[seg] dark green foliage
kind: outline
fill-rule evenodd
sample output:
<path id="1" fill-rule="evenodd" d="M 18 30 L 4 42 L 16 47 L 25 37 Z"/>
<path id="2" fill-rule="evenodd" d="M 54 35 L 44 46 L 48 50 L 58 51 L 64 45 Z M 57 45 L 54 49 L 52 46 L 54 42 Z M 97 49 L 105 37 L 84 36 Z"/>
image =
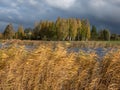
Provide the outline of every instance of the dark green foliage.
<path id="1" fill-rule="evenodd" d="M 110 36 L 110 31 L 106 29 L 102 30 L 99 32 L 99 39 L 101 40 L 110 41 L 110 38 L 111 34 Z"/>
<path id="2" fill-rule="evenodd" d="M 105 38 L 105 40 L 110 41 L 110 37 L 111 35 L 109 30 L 104 30 Z"/>
<path id="3" fill-rule="evenodd" d="M 24 39 L 30 40 L 33 39 L 32 29 L 30 28 L 26 28 L 24 31 Z"/>
<path id="4" fill-rule="evenodd" d="M 33 30 L 33 34 L 32 32 L 33 36 L 33 39 L 38 40 L 42 39 L 41 38 L 40 35 L 41 37 L 40 33 L 41 27 L 41 23 L 37 23 L 36 22 L 35 27 Z"/>
<path id="5" fill-rule="evenodd" d="M 96 27 L 94 25 L 92 26 L 91 35 L 91 40 L 97 40 L 98 36 Z"/>
<path id="6" fill-rule="evenodd" d="M 111 40 L 116 41 L 120 40 L 120 36 L 117 34 L 111 34 Z"/>
<path id="7" fill-rule="evenodd" d="M 34 39 L 41 40 L 53 40 L 57 38 L 55 38 L 56 32 L 56 31 L 55 27 L 56 29 L 55 24 L 54 22 L 45 21 L 41 21 L 41 22 L 37 24 L 33 30 L 33 35 Z"/>

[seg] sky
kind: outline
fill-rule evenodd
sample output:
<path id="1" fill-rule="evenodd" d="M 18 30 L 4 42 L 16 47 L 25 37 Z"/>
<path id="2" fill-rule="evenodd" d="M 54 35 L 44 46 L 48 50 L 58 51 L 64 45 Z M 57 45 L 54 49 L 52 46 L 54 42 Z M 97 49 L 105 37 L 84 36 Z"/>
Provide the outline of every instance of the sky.
<path id="1" fill-rule="evenodd" d="M 30 27 L 34 27 L 34 23 L 37 22 L 39 22 L 41 20 L 50 20 L 54 21 L 58 18 L 56 17 L 68 18 L 73 17 L 71 18 L 76 18 L 85 19 L 85 18 L 89 19 L 91 25 L 96 25 L 98 30 L 105 28 L 109 29 L 112 33 L 119 33 L 120 35 L 120 0 L 0 0 L 0 31 L 2 32 L 9 23 L 12 23 L 16 30 L 18 26 L 19 25 L 23 25 L 25 28 Z"/>

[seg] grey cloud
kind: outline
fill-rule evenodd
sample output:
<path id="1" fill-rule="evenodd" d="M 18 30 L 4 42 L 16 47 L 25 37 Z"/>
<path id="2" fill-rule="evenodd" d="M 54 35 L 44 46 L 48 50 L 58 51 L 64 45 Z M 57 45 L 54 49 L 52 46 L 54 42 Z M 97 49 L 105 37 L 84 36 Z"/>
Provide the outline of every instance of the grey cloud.
<path id="1" fill-rule="evenodd" d="M 2 27 L 7 24 L 3 23 L 6 22 L 10 23 L 9 22 L 16 24 L 15 26 L 22 24 L 26 27 L 29 26 L 34 26 L 34 22 L 36 21 L 45 20 L 54 20 L 59 16 L 64 17 L 62 18 L 72 17 L 83 18 L 87 18 L 90 20 L 91 24 L 96 24 L 99 29 L 102 28 L 107 28 L 111 29 L 112 32 L 118 32 L 120 33 L 119 29 L 120 27 L 119 22 L 120 24 L 120 11 L 119 13 L 120 7 L 120 1 L 118 0 L 80 0 L 13 0 L 0 0 L 0 17 L 1 24 L 0 22 L 0 27 Z"/>
<path id="2" fill-rule="evenodd" d="M 75 4 L 76 0 L 45 0 L 46 3 L 51 6 L 56 7 L 57 7 L 64 10 L 68 9 Z"/>

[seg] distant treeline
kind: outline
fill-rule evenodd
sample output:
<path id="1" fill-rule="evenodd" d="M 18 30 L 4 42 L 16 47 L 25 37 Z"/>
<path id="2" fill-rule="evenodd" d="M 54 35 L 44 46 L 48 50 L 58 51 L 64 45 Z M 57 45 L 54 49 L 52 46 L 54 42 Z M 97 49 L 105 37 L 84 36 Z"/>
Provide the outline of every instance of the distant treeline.
<path id="1" fill-rule="evenodd" d="M 58 17 L 56 21 L 55 22 L 51 21 L 41 21 L 37 23 L 35 23 L 35 25 L 33 29 L 29 28 L 23 29 L 25 28 L 21 25 L 19 26 L 17 31 L 15 32 L 14 28 L 12 24 L 7 25 L 3 33 L 0 33 L 0 39 L 13 39 L 30 40 L 46 40 L 51 41 L 49 40 L 58 41 L 56 40 L 62 41 L 66 40 L 71 41 L 80 41 L 84 40 L 82 41 L 91 40 L 103 40 L 107 41 L 112 40 L 120 40 L 120 39 L 119 35 L 115 34 L 110 34 L 110 31 L 107 29 L 100 30 L 98 31 L 95 26 L 90 27 L 90 21 L 89 23 L 88 19 L 84 19 L 72 18 L 65 19 Z"/>

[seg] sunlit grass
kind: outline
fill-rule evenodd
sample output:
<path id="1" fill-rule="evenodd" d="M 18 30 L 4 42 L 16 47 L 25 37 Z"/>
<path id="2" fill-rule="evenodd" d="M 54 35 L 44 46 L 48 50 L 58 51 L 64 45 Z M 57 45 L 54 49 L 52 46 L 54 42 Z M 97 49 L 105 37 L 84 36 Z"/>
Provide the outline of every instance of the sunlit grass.
<path id="1" fill-rule="evenodd" d="M 77 53 L 75 52 L 68 53 L 65 47 L 67 47 L 72 44 L 68 42 L 65 44 L 56 44 L 53 47 L 54 41 L 53 44 L 47 43 L 49 44 L 43 43 L 33 50 L 32 51 L 28 51 L 26 50 L 24 44 L 23 46 L 19 46 L 15 44 L 13 44 L 9 47 L 0 49 L 0 90 L 119 90 L 120 88 L 120 53 L 119 49 L 115 52 L 111 52 L 107 55 L 100 61 L 98 61 L 98 56 L 93 52 L 89 54 L 81 51 Z"/>

